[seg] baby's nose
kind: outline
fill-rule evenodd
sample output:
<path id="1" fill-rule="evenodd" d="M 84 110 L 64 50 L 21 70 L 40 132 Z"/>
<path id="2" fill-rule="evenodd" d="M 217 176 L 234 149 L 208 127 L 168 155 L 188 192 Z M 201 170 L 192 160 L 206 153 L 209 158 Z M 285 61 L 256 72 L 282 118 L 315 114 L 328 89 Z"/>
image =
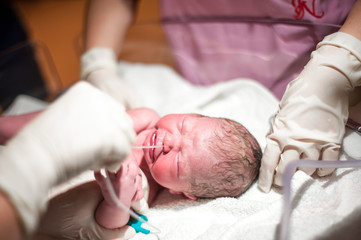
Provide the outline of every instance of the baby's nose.
<path id="1" fill-rule="evenodd" d="M 181 148 L 180 147 L 181 139 L 178 138 L 173 136 L 168 136 L 164 139 L 163 144 L 163 153 L 166 154 L 172 150 L 176 148 L 177 149 Z"/>
<path id="2" fill-rule="evenodd" d="M 171 150 L 171 147 L 169 145 L 165 144 L 163 146 L 163 153 L 166 154 Z"/>

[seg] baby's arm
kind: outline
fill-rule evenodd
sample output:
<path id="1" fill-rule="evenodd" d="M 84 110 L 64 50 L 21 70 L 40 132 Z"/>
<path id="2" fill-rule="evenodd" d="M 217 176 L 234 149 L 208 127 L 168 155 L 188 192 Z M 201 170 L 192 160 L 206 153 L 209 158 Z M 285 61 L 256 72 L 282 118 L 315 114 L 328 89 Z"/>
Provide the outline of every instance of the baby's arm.
<path id="1" fill-rule="evenodd" d="M 139 168 L 133 161 L 128 161 L 123 163 L 121 169 L 116 173 L 109 173 L 112 186 L 115 191 L 116 197 L 122 202 L 124 206 L 128 209 L 130 208 L 132 202 L 140 200 L 143 196 L 142 183 L 142 177 Z M 113 229 L 122 227 L 128 222 L 129 218 L 129 213 L 122 208 L 118 207 L 115 201 L 111 198 L 110 193 L 106 185 L 105 179 L 100 172 L 96 172 L 95 175 L 97 181 L 101 189 L 104 199 L 99 206 L 96 211 L 95 217 L 98 223 L 102 226 L 109 229 Z"/>
<path id="2" fill-rule="evenodd" d="M 0 117 L 0 145 L 3 145 L 11 138 L 24 126 L 39 114 L 42 112 L 40 111 L 30 113 L 18 115 L 12 115 L 4 116 Z M 159 119 L 158 114 L 152 110 L 147 108 L 137 108 L 139 109 L 128 110 L 127 112 L 131 117 L 133 121 L 135 131 L 138 133 L 154 125 Z"/>
<path id="3" fill-rule="evenodd" d="M 113 187 L 116 191 L 116 197 L 128 208 L 130 208 L 132 202 L 136 202 L 143 198 L 142 179 L 139 167 L 140 162 L 143 157 L 143 151 L 138 149 L 133 149 L 132 153 L 126 161 L 122 165 L 122 167 L 118 173 L 110 173 L 110 179 Z M 97 209 L 95 215 L 97 222 L 102 226 L 110 229 L 119 228 L 125 225 L 129 219 L 129 213 L 121 208 L 119 208 L 111 198 L 105 183 L 105 179 L 98 171 L 95 175 L 97 181 L 102 191 L 104 198 Z M 151 109 L 145 108 L 139 108 L 135 109 L 129 110 L 127 112 L 133 121 L 133 128 L 138 135 L 134 145 L 140 145 L 143 143 L 145 130 L 152 128 L 159 119 L 159 115 Z"/>
<path id="4" fill-rule="evenodd" d="M 12 115 L 4 116 L 0 117 L 0 145 L 3 145 L 11 138 L 24 126 L 39 114 L 41 112 L 34 112 L 25 114 L 17 115 Z"/>

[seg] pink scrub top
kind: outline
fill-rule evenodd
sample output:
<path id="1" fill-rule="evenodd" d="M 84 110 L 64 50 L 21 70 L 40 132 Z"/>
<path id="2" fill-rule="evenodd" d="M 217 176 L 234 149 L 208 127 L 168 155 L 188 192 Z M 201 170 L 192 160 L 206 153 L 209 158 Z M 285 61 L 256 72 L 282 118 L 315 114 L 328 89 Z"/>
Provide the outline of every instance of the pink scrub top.
<path id="1" fill-rule="evenodd" d="M 180 73 L 193 84 L 206 85 L 241 77 L 254 79 L 272 91 L 278 98 L 282 97 L 288 83 L 296 77 L 307 63 L 317 43 L 321 41 L 325 36 L 337 31 L 345 20 L 355 0 L 161 0 L 161 16 L 163 27 L 172 49 Z"/>

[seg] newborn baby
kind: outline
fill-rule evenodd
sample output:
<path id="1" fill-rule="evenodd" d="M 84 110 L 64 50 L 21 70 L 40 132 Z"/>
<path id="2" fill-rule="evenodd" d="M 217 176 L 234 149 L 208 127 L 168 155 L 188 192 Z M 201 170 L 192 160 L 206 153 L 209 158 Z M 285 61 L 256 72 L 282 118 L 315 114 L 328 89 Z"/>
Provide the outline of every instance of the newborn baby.
<path id="1" fill-rule="evenodd" d="M 135 145 L 150 147 L 145 149 L 135 148 L 117 173 L 109 173 L 110 179 L 118 199 L 128 208 L 132 208 L 141 214 L 145 214 L 148 207 L 160 190 L 166 188 L 173 194 L 181 194 L 193 200 L 199 198 L 236 197 L 245 192 L 258 175 L 262 155 L 260 147 L 256 140 L 246 128 L 237 122 L 228 119 L 207 117 L 197 114 L 170 114 L 161 118 L 152 110 L 145 108 L 127 110 L 133 121 L 134 129 L 137 134 Z M 105 179 L 100 172 L 96 172 L 95 177 L 101 189 L 104 199 L 97 207 L 95 217 L 100 225 L 109 229 L 119 228 L 127 224 L 129 217 L 129 213 L 118 207 L 111 197 L 105 183 Z M 20 115 L 0 117 L 0 140 L 4 143 L 24 125 L 41 112 Z"/>
<path id="2" fill-rule="evenodd" d="M 160 118 L 154 111 L 144 108 L 127 111 L 133 120 L 134 128 L 137 133 L 135 145 L 140 146 L 154 147 L 155 148 L 133 149 L 132 153 L 117 173 L 109 173 L 112 184 L 120 201 L 127 207 L 131 207 L 132 202 L 137 202 L 145 196 L 149 204 L 153 201 L 159 190 L 166 188 L 173 194 L 182 194 L 190 199 L 223 197 L 227 196 L 236 197 L 248 189 L 257 176 L 262 155 L 260 147 L 256 140 L 246 128 L 237 122 L 228 119 L 208 117 L 196 114 L 171 114 Z M 106 228 L 114 229 L 124 226 L 129 221 L 129 213 L 118 207 L 111 198 L 105 184 L 105 179 L 98 171 L 95 176 L 104 196 L 104 200 L 96 211 L 96 218 L 99 224 Z M 144 194 L 141 182 L 145 176 L 149 191 Z"/>

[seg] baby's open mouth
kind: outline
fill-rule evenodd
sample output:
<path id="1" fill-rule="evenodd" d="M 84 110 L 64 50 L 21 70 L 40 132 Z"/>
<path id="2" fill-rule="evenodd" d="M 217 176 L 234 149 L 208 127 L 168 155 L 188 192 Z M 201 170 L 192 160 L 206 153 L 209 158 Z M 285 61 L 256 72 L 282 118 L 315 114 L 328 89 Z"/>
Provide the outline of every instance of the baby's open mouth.
<path id="1" fill-rule="evenodd" d="M 159 147 L 162 145 L 158 145 L 157 142 L 157 131 L 155 131 L 152 135 L 151 139 L 150 140 L 150 146 L 155 146 L 154 148 L 150 148 L 149 151 L 149 155 L 152 162 L 152 163 L 156 163 L 155 162 L 160 155 L 163 151 L 163 147 Z"/>
<path id="2" fill-rule="evenodd" d="M 150 158 L 153 163 L 155 162 L 155 153 L 154 155 L 155 148 L 150 148 L 149 150 L 149 154 Z M 152 135 L 152 137 L 150 139 L 150 146 L 154 146 L 156 141 L 157 132 L 155 131 Z"/>

